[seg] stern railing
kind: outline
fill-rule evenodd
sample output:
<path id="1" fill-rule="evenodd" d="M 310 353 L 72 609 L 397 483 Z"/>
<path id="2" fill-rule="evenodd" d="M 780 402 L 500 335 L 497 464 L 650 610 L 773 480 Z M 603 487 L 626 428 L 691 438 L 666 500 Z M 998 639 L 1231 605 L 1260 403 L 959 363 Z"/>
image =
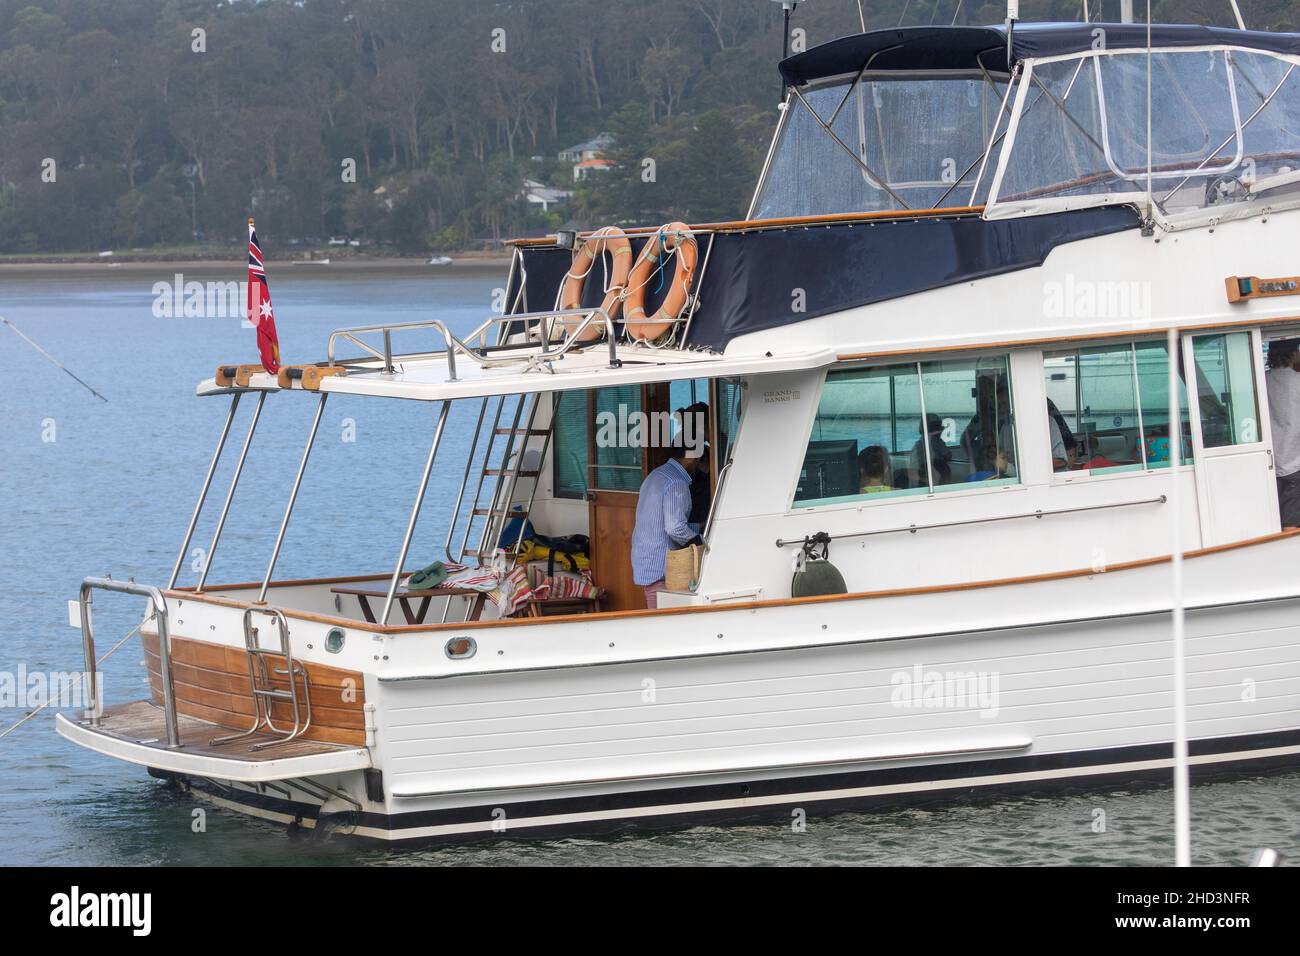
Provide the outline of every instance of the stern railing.
<path id="1" fill-rule="evenodd" d="M 108 578 L 88 577 L 81 584 L 79 601 L 85 670 L 88 680 L 89 722 L 97 727 L 103 707 L 96 668 L 92 613 L 92 591 L 100 590 L 150 598 L 157 623 L 167 746 L 170 750 L 181 747 L 177 718 L 170 651 L 168 607 L 162 591 L 156 587 L 138 584 L 132 580 L 124 582 Z"/>

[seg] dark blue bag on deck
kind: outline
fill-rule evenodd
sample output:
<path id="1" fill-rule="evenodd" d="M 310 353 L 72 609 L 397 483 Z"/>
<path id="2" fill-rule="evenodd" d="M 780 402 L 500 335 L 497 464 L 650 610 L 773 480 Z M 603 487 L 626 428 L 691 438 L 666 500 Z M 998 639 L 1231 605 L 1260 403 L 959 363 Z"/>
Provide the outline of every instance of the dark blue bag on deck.
<path id="1" fill-rule="evenodd" d="M 521 515 L 511 518 L 506 524 L 496 546 L 501 550 L 513 550 L 520 540 L 527 541 L 536 537 L 535 529 L 531 521 Z"/>

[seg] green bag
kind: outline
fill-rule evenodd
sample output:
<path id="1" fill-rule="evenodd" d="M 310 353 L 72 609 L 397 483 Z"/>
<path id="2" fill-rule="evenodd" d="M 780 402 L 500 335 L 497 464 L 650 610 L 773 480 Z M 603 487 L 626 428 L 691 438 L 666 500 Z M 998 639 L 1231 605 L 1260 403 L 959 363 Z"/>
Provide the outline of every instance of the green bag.
<path id="1" fill-rule="evenodd" d="M 434 562 L 434 563 L 413 573 L 407 584 L 408 590 L 422 590 L 436 588 L 445 582 L 448 576 L 448 571 L 442 562 Z"/>

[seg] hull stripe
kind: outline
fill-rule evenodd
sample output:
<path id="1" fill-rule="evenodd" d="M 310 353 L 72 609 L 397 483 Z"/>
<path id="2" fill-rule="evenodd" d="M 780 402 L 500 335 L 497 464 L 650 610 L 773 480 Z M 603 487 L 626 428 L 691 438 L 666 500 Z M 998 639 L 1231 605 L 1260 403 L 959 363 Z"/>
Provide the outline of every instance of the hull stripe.
<path id="1" fill-rule="evenodd" d="M 853 773 L 698 786 L 665 791 L 624 791 L 616 794 L 512 802 L 393 814 L 357 813 L 345 833 L 382 842 L 421 841 L 510 834 L 554 835 L 563 830 L 602 828 L 644 820 L 683 820 L 751 816 L 783 806 L 834 807 L 964 789 L 1029 788 L 1083 778 L 1146 778 L 1173 767 L 1172 745 L 1160 744 L 1107 750 L 899 768 Z M 1266 761 L 1283 765 L 1300 764 L 1300 730 L 1193 742 L 1189 764 L 1194 767 L 1220 769 Z M 243 810 L 255 804 L 258 816 L 288 822 L 297 814 L 307 826 L 319 807 L 223 788 L 219 802 Z M 491 812 L 498 806 L 507 812 L 503 820 L 494 819 Z"/>

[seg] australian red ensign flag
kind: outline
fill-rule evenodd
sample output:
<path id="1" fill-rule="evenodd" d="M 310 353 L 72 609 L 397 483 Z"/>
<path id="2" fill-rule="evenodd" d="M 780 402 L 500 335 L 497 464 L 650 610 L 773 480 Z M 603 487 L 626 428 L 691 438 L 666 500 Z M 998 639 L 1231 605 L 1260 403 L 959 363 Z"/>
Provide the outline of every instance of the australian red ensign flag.
<path id="1" fill-rule="evenodd" d="M 262 367 L 272 374 L 279 372 L 280 353 L 270 294 L 265 271 L 262 253 L 256 235 L 254 221 L 251 217 L 248 221 L 249 234 L 247 312 L 249 322 L 256 328 Z"/>

